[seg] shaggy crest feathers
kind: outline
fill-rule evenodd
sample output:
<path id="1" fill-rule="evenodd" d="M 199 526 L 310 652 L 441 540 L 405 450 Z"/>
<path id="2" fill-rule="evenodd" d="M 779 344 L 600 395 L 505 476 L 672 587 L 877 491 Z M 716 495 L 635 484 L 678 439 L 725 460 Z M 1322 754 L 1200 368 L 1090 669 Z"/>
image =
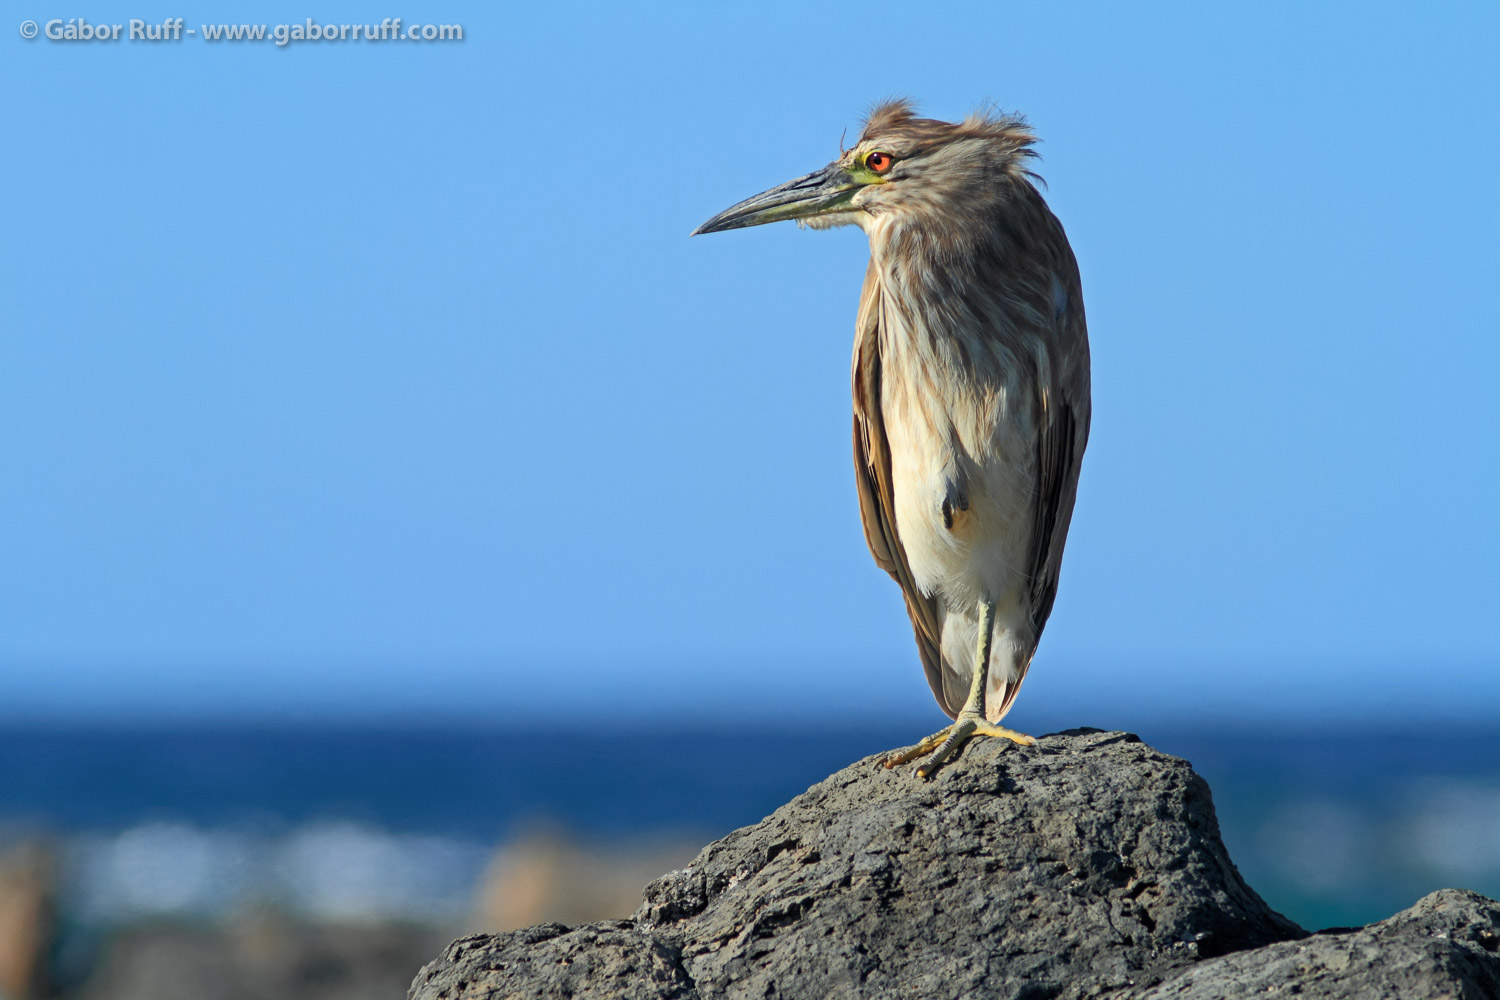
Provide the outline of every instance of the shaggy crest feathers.
<path id="1" fill-rule="evenodd" d="M 898 138 L 912 141 L 923 147 L 964 139 L 985 139 L 1004 145 L 1018 163 L 1038 155 L 1033 147 L 1036 142 L 1035 133 L 1022 116 L 992 110 L 975 112 L 960 122 L 953 123 L 917 116 L 915 103 L 908 98 L 894 98 L 877 103 L 865 118 L 859 142 L 863 143 L 881 139 Z M 1030 170 L 1025 170 L 1026 175 L 1036 177 Z"/>

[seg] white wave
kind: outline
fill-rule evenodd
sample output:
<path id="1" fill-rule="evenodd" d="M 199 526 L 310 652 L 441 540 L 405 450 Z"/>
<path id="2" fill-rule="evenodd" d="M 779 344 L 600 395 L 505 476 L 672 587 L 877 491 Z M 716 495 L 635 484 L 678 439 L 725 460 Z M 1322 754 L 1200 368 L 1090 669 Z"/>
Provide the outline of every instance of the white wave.
<path id="1" fill-rule="evenodd" d="M 459 918 L 473 907 L 477 882 L 492 851 L 487 845 L 449 838 L 394 833 L 353 823 L 315 823 L 277 835 L 229 829 L 205 829 L 186 824 L 159 822 L 139 825 L 119 832 L 75 837 L 64 849 L 63 906 L 80 919 L 111 924 L 149 917 L 221 918 L 252 907 L 271 906 L 316 919 L 404 919 L 438 921 Z"/>
<path id="2" fill-rule="evenodd" d="M 1500 788 L 1493 784 L 1433 778 L 1412 794 L 1404 829 L 1405 846 L 1414 861 L 1462 885 L 1500 878 Z"/>

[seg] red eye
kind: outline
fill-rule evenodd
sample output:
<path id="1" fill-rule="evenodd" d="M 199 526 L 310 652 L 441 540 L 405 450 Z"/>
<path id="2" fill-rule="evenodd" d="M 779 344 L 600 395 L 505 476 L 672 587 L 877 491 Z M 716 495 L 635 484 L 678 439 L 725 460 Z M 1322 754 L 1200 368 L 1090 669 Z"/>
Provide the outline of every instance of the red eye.
<path id="1" fill-rule="evenodd" d="M 867 155 L 865 162 L 866 167 L 876 174 L 884 174 L 889 170 L 893 162 L 891 155 L 877 151 Z"/>

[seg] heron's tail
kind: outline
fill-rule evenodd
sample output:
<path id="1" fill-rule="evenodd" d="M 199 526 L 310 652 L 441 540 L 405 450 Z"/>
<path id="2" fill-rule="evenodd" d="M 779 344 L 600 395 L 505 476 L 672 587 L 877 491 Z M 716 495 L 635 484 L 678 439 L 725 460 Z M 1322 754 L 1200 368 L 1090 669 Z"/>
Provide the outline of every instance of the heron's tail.
<path id="1" fill-rule="evenodd" d="M 997 723 L 1009 711 L 1019 692 L 1035 649 L 1035 642 L 1024 623 L 1013 626 L 997 621 L 991 644 L 987 689 L 985 695 L 985 716 L 990 723 Z M 943 621 L 942 662 L 940 672 L 941 684 L 933 683 L 934 694 L 946 713 L 955 719 L 964 706 L 972 683 L 975 655 L 978 645 L 978 616 L 949 613 Z"/>

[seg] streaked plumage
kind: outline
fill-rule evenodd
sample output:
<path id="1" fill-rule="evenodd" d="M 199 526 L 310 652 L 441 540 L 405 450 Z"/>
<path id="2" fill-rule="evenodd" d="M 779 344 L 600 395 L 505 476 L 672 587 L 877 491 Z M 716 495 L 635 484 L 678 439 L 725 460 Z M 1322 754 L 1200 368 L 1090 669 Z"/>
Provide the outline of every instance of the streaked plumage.
<path id="1" fill-rule="evenodd" d="M 981 716 L 993 724 L 1006 714 L 1016 697 L 1054 602 L 1090 419 L 1089 353 L 1078 269 L 1062 227 L 1047 207 L 1029 170 L 1033 134 L 1018 117 L 976 116 L 953 124 L 917 117 L 907 101 L 876 106 L 855 146 L 828 168 L 746 201 L 708 222 L 700 232 L 795 217 L 813 227 L 858 224 L 870 238 L 871 254 L 857 320 L 852 369 L 856 479 L 866 538 L 877 563 L 901 585 L 929 683 L 944 712 L 957 719 L 972 700 L 982 604 L 992 604 L 994 625 Z"/>

